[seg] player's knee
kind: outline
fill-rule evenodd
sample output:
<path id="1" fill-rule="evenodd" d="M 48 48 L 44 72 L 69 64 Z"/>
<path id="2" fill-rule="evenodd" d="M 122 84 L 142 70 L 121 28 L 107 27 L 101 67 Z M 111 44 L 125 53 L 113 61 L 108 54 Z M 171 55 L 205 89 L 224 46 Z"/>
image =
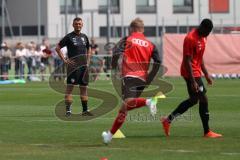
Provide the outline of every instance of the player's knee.
<path id="1" fill-rule="evenodd" d="M 66 94 L 65 96 L 65 100 L 72 100 L 72 95 L 70 94 Z"/>
<path id="2" fill-rule="evenodd" d="M 207 104 L 208 103 L 208 99 L 207 96 L 203 95 L 204 96 L 200 96 L 199 99 L 200 103 L 206 103 Z"/>
<path id="3" fill-rule="evenodd" d="M 193 105 L 196 105 L 198 102 L 198 98 L 196 97 L 193 97 L 189 98 L 189 102 Z"/>
<path id="4" fill-rule="evenodd" d="M 135 105 L 135 101 L 137 100 L 130 98 L 126 100 L 125 99 L 125 103 L 127 106 L 131 106 Z"/>
<path id="5" fill-rule="evenodd" d="M 88 96 L 82 95 L 80 97 L 82 101 L 88 101 Z"/>
<path id="6" fill-rule="evenodd" d="M 122 105 L 122 106 L 119 111 L 119 113 L 123 113 L 127 114 L 127 105 Z"/>

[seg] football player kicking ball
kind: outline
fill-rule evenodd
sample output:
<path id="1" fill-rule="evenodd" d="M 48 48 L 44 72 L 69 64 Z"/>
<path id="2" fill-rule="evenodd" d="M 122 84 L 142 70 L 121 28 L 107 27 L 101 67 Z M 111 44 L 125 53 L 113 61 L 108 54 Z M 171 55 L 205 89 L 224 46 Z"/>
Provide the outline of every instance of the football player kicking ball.
<path id="1" fill-rule="evenodd" d="M 117 63 L 119 56 L 119 52 L 123 53 L 123 58 L 121 63 L 122 87 L 123 102 L 118 114 L 114 122 L 110 131 L 106 131 L 102 133 L 103 141 L 106 144 L 111 141 L 112 137 L 121 126 L 124 122 L 128 111 L 145 106 L 149 107 L 151 115 L 154 116 L 157 111 L 156 105 L 157 101 L 156 98 L 151 98 L 147 99 L 143 98 L 139 98 L 146 85 L 150 84 L 150 83 L 158 72 L 160 65 L 160 57 L 158 52 L 156 46 L 146 39 L 143 33 L 144 31 L 144 22 L 139 18 L 137 18 L 131 22 L 130 27 L 130 36 L 123 38 L 119 43 L 125 44 L 119 46 L 124 46 L 124 48 L 115 47 L 113 51 L 114 56 L 112 62 L 112 69 L 116 68 Z M 149 64 L 152 57 L 154 62 L 153 67 L 150 73 L 148 75 Z"/>
<path id="2" fill-rule="evenodd" d="M 184 40 L 183 51 L 183 58 L 181 68 L 181 76 L 185 79 L 189 96 L 189 98 L 181 103 L 179 105 L 167 118 L 161 118 L 162 123 L 166 136 L 170 136 L 170 125 L 173 120 L 178 116 L 184 113 L 190 108 L 199 102 L 199 112 L 201 119 L 204 131 L 204 137 L 215 138 L 222 137 L 222 135 L 214 132 L 210 130 L 209 125 L 209 120 L 208 101 L 205 88 L 201 78 L 201 72 L 203 72 L 207 81 L 209 85 L 212 85 L 212 80 L 209 75 L 203 61 L 203 56 L 205 48 L 206 42 L 206 38 L 212 30 L 213 26 L 211 19 L 204 19 L 201 23 L 197 29 L 193 29 L 192 31 L 188 33 Z"/>

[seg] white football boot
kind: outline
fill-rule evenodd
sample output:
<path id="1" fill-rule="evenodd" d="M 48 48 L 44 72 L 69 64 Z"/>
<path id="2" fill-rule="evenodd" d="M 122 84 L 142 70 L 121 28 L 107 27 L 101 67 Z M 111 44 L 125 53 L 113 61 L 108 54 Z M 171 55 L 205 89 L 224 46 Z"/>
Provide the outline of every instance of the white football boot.
<path id="1" fill-rule="evenodd" d="M 107 144 L 111 142 L 112 138 L 113 135 L 112 135 L 110 131 L 105 132 L 107 131 L 105 131 L 102 133 L 103 143 Z"/>
<path id="2" fill-rule="evenodd" d="M 157 111 L 157 105 L 156 107 L 157 103 L 157 99 L 155 96 L 154 98 L 148 99 L 147 99 L 146 103 L 150 110 L 151 115 L 154 116 L 156 115 Z"/>

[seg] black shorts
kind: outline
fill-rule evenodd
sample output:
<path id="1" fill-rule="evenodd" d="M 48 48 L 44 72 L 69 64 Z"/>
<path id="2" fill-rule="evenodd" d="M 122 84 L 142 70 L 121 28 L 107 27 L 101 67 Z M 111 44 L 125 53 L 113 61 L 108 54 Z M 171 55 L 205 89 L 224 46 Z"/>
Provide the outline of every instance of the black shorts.
<path id="1" fill-rule="evenodd" d="M 147 83 L 142 80 L 138 78 L 130 77 L 124 77 L 122 81 L 122 96 L 123 100 L 127 99 L 128 98 L 136 98 L 140 96 L 144 89 L 146 84 Z"/>
<path id="2" fill-rule="evenodd" d="M 67 72 L 67 84 L 77 85 L 86 86 L 88 85 L 89 80 L 88 67 L 86 66 L 82 66 L 82 67 L 73 69 L 75 68 L 68 67 Z"/>
<path id="3" fill-rule="evenodd" d="M 184 78 L 186 82 L 187 86 L 188 93 L 190 97 L 198 96 L 201 95 L 205 95 L 207 91 L 201 78 L 202 77 L 195 77 L 195 80 L 199 87 L 199 92 L 196 92 L 192 87 L 192 83 L 190 79 L 186 78 Z"/>

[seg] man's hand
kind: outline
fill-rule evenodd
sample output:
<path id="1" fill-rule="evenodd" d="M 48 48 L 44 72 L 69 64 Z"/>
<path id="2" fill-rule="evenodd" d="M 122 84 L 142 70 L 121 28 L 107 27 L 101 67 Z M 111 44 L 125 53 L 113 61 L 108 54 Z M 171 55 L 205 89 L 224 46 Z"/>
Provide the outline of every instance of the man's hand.
<path id="1" fill-rule="evenodd" d="M 213 81 L 211 77 L 207 74 L 206 73 L 205 77 L 207 81 L 208 85 L 212 86 L 213 85 Z"/>
<path id="2" fill-rule="evenodd" d="M 75 67 L 78 65 L 72 60 L 70 59 L 64 59 L 64 63 L 70 66 Z"/>
<path id="3" fill-rule="evenodd" d="M 195 92 L 199 92 L 199 86 L 195 80 L 193 80 L 192 87 Z"/>

